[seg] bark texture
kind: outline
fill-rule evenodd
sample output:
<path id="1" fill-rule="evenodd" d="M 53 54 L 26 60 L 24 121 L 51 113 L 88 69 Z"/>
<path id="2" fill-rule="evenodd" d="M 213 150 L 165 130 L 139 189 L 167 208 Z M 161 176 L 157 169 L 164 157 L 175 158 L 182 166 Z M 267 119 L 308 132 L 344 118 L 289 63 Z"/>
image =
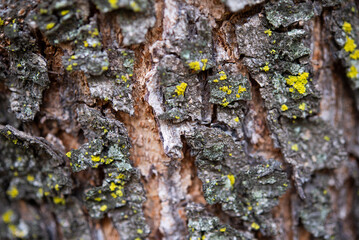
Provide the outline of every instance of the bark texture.
<path id="1" fill-rule="evenodd" d="M 202 0 L 62 0 L 34 1 L 0 0 L 0 239 L 218 239 L 294 239 L 298 240 L 321 239 L 359 239 L 359 234 L 359 138 L 359 4 L 353 0 Z"/>

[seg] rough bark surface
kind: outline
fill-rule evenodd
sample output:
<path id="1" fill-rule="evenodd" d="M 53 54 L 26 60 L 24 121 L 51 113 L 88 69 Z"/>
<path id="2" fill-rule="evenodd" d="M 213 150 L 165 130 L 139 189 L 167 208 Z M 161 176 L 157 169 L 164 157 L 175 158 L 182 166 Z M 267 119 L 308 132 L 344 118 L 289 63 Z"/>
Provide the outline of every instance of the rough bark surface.
<path id="1" fill-rule="evenodd" d="M 248 239 L 359 239 L 359 233 L 359 57 L 359 3 L 353 0 L 202 0 L 47 0 L 0 0 L 0 239 Z"/>

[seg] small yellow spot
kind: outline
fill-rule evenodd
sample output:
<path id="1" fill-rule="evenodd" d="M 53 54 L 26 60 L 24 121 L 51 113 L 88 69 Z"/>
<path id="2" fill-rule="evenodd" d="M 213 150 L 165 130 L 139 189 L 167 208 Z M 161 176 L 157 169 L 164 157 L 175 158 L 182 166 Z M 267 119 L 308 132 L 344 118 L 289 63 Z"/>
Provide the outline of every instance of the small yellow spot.
<path id="1" fill-rule="evenodd" d="M 284 182 L 283 186 L 286 187 L 289 185 L 285 183 Z"/>
<path id="2" fill-rule="evenodd" d="M 188 84 L 184 82 L 181 82 L 180 84 L 176 86 L 176 90 L 174 91 L 177 93 L 178 97 L 179 95 L 183 95 L 184 97 L 184 93 L 186 89 Z"/>
<path id="3" fill-rule="evenodd" d="M 330 137 L 326 135 L 322 138 L 326 141 L 330 141 Z"/>
<path id="4" fill-rule="evenodd" d="M 298 151 L 298 144 L 293 144 L 291 147 L 292 150 L 294 151 Z"/>
<path id="5" fill-rule="evenodd" d="M 222 228 L 221 227 L 220 232 L 225 232 L 226 231 L 226 227 Z"/>
<path id="6" fill-rule="evenodd" d="M 303 111 L 305 110 L 306 106 L 306 104 L 305 103 L 301 103 L 298 108 Z"/>
<path id="7" fill-rule="evenodd" d="M 84 47 L 88 47 L 89 45 L 87 41 L 86 40 L 82 43 L 84 43 Z"/>
<path id="8" fill-rule="evenodd" d="M 94 199 L 95 201 L 100 202 L 102 199 L 99 197 L 98 197 Z"/>
<path id="9" fill-rule="evenodd" d="M 138 4 L 134 1 L 131 1 L 130 5 L 132 8 L 134 12 L 138 12 L 142 10 L 141 9 Z"/>
<path id="10" fill-rule="evenodd" d="M 348 77 L 351 78 L 356 78 L 358 74 L 358 72 L 355 66 L 352 65 L 350 68 L 350 69 L 347 74 Z"/>
<path id="11" fill-rule="evenodd" d="M 91 155 L 91 160 L 94 162 L 99 162 L 101 158 L 99 157 L 101 156 L 97 156 Z"/>
<path id="12" fill-rule="evenodd" d="M 190 68 L 191 69 L 196 70 L 194 71 L 198 71 L 202 68 L 200 68 L 200 63 L 197 61 L 192 62 L 188 63 L 188 65 Z"/>
<path id="13" fill-rule="evenodd" d="M 30 175 L 27 175 L 27 181 L 32 182 L 35 180 L 34 176 Z"/>
<path id="14" fill-rule="evenodd" d="M 71 64 L 67 66 L 66 69 L 68 71 L 72 71 L 73 69 Z"/>
<path id="15" fill-rule="evenodd" d="M 233 120 L 236 122 L 239 122 L 239 117 L 237 117 Z"/>
<path id="16" fill-rule="evenodd" d="M 270 165 L 268 164 L 266 164 L 266 168 L 269 168 Z"/>
<path id="17" fill-rule="evenodd" d="M 232 156 L 232 153 L 229 153 L 229 156 Z"/>
<path id="18" fill-rule="evenodd" d="M 272 35 L 272 31 L 269 29 L 263 32 L 266 34 L 268 34 L 268 36 L 271 36 Z"/>
<path id="19" fill-rule="evenodd" d="M 179 116 L 175 116 L 175 120 L 176 118 L 177 120 L 181 118 Z"/>
<path id="20" fill-rule="evenodd" d="M 355 49 L 357 45 L 355 44 L 354 40 L 350 38 L 347 36 L 346 38 L 346 42 L 344 46 L 344 50 L 347 52 L 353 52 Z"/>
<path id="21" fill-rule="evenodd" d="M 111 8 L 117 8 L 117 2 L 119 1 L 115 0 L 108 0 L 109 4 L 110 4 Z"/>
<path id="22" fill-rule="evenodd" d="M 270 70 L 269 65 L 268 67 L 268 63 L 266 63 L 266 65 L 260 69 L 266 72 Z"/>
<path id="23" fill-rule="evenodd" d="M 282 112 L 283 111 L 287 111 L 288 110 L 288 106 L 285 104 L 284 103 L 281 107 Z"/>
<path id="24" fill-rule="evenodd" d="M 17 197 L 19 193 L 17 188 L 14 186 L 6 192 L 8 196 L 9 195 L 11 198 L 15 198 Z"/>
<path id="25" fill-rule="evenodd" d="M 326 195 L 327 194 L 327 190 L 323 190 L 323 194 Z"/>
<path id="26" fill-rule="evenodd" d="M 141 229 L 137 229 L 137 233 L 139 234 L 143 234 L 143 230 Z"/>
<path id="27" fill-rule="evenodd" d="M 59 184 L 56 184 L 55 186 L 55 190 L 58 191 L 59 191 Z"/>
<path id="28" fill-rule="evenodd" d="M 12 142 L 15 144 L 17 144 L 18 140 L 19 139 L 14 139 Z"/>
<path id="29" fill-rule="evenodd" d="M 39 188 L 38 191 L 38 192 L 42 197 L 43 193 L 43 188 Z"/>
<path id="30" fill-rule="evenodd" d="M 261 227 L 255 222 L 254 221 L 251 225 L 252 228 L 256 230 L 257 230 Z"/>
<path id="31" fill-rule="evenodd" d="M 48 30 L 52 29 L 55 25 L 54 21 L 53 23 L 52 21 L 50 24 L 49 22 L 46 26 L 47 31 Z"/>
<path id="32" fill-rule="evenodd" d="M 100 207 L 100 211 L 102 211 L 102 212 L 106 211 L 108 207 L 106 206 L 108 205 L 103 205 Z"/>
<path id="33" fill-rule="evenodd" d="M 66 153 L 66 156 L 69 158 L 71 158 L 71 151 L 70 151 Z"/>
<path id="34" fill-rule="evenodd" d="M 71 11 L 67 10 L 62 10 L 61 13 L 62 16 L 66 15 Z"/>
<path id="35" fill-rule="evenodd" d="M 8 130 L 7 133 L 9 135 L 13 134 L 11 132 L 11 131 Z"/>
<path id="36" fill-rule="evenodd" d="M 61 197 L 56 197 L 56 195 L 53 199 L 53 201 L 56 205 L 57 204 L 65 205 L 65 199 Z M 46 196 L 46 191 L 45 194 Z"/>
<path id="37" fill-rule="evenodd" d="M 274 50 L 273 48 L 271 51 L 271 54 L 275 54 L 276 52 L 275 48 Z"/>
<path id="38" fill-rule="evenodd" d="M 250 211 L 253 209 L 252 206 L 249 206 L 247 209 Z"/>
<path id="39" fill-rule="evenodd" d="M 233 187 L 233 186 L 235 183 L 235 179 L 234 175 L 230 174 L 228 175 L 227 176 L 227 177 L 229 180 L 232 187 Z"/>
<path id="40" fill-rule="evenodd" d="M 6 224 L 11 222 L 11 217 L 13 216 L 14 212 L 11 210 L 6 211 L 2 216 L 2 220 L 3 218 L 4 223 L 6 223 Z"/>
<path id="41" fill-rule="evenodd" d="M 202 64 L 203 62 L 202 71 L 205 71 L 206 69 L 206 64 L 208 61 L 208 59 L 201 59 Z"/>
<path id="42" fill-rule="evenodd" d="M 346 33 L 350 33 L 352 29 L 352 28 L 351 24 L 345 21 L 342 27 L 342 28 Z"/>
<path id="43" fill-rule="evenodd" d="M 3 21 L 0 17 L 0 25 L 1 27 L 4 23 L 4 19 Z"/>
<path id="44" fill-rule="evenodd" d="M 218 79 L 214 79 L 213 82 L 217 83 L 218 81 L 219 83 Z"/>
<path id="45" fill-rule="evenodd" d="M 102 70 L 104 71 L 108 70 L 108 66 L 102 66 Z"/>

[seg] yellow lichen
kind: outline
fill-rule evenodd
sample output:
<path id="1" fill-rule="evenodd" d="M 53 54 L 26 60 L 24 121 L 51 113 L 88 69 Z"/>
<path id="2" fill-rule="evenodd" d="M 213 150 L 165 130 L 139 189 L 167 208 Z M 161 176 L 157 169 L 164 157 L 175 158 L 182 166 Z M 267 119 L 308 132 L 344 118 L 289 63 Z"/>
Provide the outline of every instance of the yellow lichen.
<path id="1" fill-rule="evenodd" d="M 272 31 L 269 29 L 263 32 L 266 34 L 268 34 L 268 36 L 271 36 L 272 35 Z"/>
<path id="2" fill-rule="evenodd" d="M 206 65 L 208 61 L 208 59 L 201 59 L 202 64 L 203 62 L 202 71 L 205 71 L 206 69 Z"/>
<path id="3" fill-rule="evenodd" d="M 65 199 L 64 198 L 55 196 L 53 199 L 53 201 L 56 205 L 57 204 L 65 205 Z"/>
<path id="4" fill-rule="evenodd" d="M 239 85 L 238 90 L 239 95 L 240 94 L 248 90 L 246 88 Z"/>
<path id="5" fill-rule="evenodd" d="M 134 12 L 140 12 L 141 10 L 141 9 L 138 4 L 134 1 L 131 1 L 130 5 Z"/>
<path id="6" fill-rule="evenodd" d="M 330 137 L 326 135 L 322 138 L 326 141 L 330 141 Z"/>
<path id="7" fill-rule="evenodd" d="M 355 50 L 354 52 L 350 54 L 350 58 L 354 60 L 358 60 L 359 58 L 359 50 Z"/>
<path id="8" fill-rule="evenodd" d="M 67 66 L 66 69 L 68 71 L 72 71 L 73 69 L 71 64 Z"/>
<path id="9" fill-rule="evenodd" d="M 269 65 L 268 67 L 268 63 L 266 63 L 266 65 L 260 69 L 266 72 L 270 70 Z"/>
<path id="10" fill-rule="evenodd" d="M 66 156 L 69 158 L 71 158 L 71 151 L 70 151 L 66 153 Z"/>
<path id="11" fill-rule="evenodd" d="M 109 4 L 110 4 L 111 8 L 117 8 L 117 6 L 118 0 L 108 0 Z"/>
<path id="12" fill-rule="evenodd" d="M 12 235 L 18 238 L 24 238 L 26 234 L 23 230 L 18 229 L 15 225 L 11 224 L 8 227 Z"/>
<path id="13" fill-rule="evenodd" d="M 235 179 L 234 175 L 230 174 L 228 175 L 227 176 L 227 177 L 229 180 L 232 187 L 233 187 L 233 186 L 235 183 Z"/>
<path id="14" fill-rule="evenodd" d="M 351 78 L 356 78 L 358 74 L 358 72 L 355 66 L 352 65 L 350 68 L 350 69 L 347 74 L 348 77 Z"/>
<path id="15" fill-rule="evenodd" d="M 61 13 L 62 16 L 66 15 L 71 11 L 67 10 L 62 10 Z"/>
<path id="16" fill-rule="evenodd" d="M 176 88 L 175 92 L 176 92 L 178 96 L 183 95 L 184 97 L 184 93 L 186 89 L 188 84 L 184 82 L 181 82 L 180 84 L 176 86 Z"/>
<path id="17" fill-rule="evenodd" d="M 291 147 L 292 150 L 294 151 L 298 151 L 299 147 L 298 149 L 298 144 L 293 144 Z"/>
<path id="18" fill-rule="evenodd" d="M 236 122 L 239 122 L 239 117 L 237 117 L 233 120 Z"/>
<path id="19" fill-rule="evenodd" d="M 289 77 L 285 79 L 287 84 L 291 86 L 299 92 L 297 93 L 304 94 L 306 91 L 306 85 L 308 82 L 307 78 L 309 77 L 309 73 L 308 72 L 305 72 L 301 73 L 297 76 L 287 76 Z"/>
<path id="20" fill-rule="evenodd" d="M 351 24 L 345 21 L 342 27 L 342 28 L 346 33 L 350 33 L 352 29 L 352 28 Z"/>
<path id="21" fill-rule="evenodd" d="M 251 225 L 252 228 L 256 230 L 257 230 L 261 227 L 255 222 L 254 221 Z"/>
<path id="22" fill-rule="evenodd" d="M 82 43 L 84 43 L 84 47 L 88 47 L 89 45 L 87 41 L 86 40 Z"/>
<path id="23" fill-rule="evenodd" d="M 141 229 L 137 229 L 137 233 L 139 234 L 143 234 L 143 230 Z"/>
<path id="24" fill-rule="evenodd" d="M 47 31 L 48 30 L 52 29 L 55 25 L 54 21 L 53 23 L 52 21 L 50 24 L 49 22 L 46 26 Z"/>
<path id="25" fill-rule="evenodd" d="M 17 197 L 19 193 L 17 188 L 14 186 L 6 192 L 8 196 L 9 195 L 11 198 L 15 198 Z"/>
<path id="26" fill-rule="evenodd" d="M 353 52 L 355 49 L 357 45 L 355 44 L 354 40 L 350 38 L 347 36 L 346 38 L 346 42 L 344 46 L 344 50 L 347 52 Z"/>
<path id="27" fill-rule="evenodd" d="M 188 63 L 188 65 L 190 68 L 191 69 L 195 70 L 196 71 L 200 71 L 201 67 L 200 69 L 200 63 L 197 61 L 192 62 Z"/>
<path id="28" fill-rule="evenodd" d="M 287 111 L 288 110 L 288 106 L 285 104 L 284 103 L 281 107 L 282 112 L 283 111 Z"/>
<path id="29" fill-rule="evenodd" d="M 35 180 L 34 176 L 30 175 L 27 175 L 27 181 L 32 182 Z"/>
<path id="30" fill-rule="evenodd" d="M 0 25 L 1 27 L 4 23 L 4 19 L 3 21 L 0 17 Z"/>
<path id="31" fill-rule="evenodd" d="M 220 71 L 222 72 L 219 72 L 220 76 L 220 80 L 226 80 L 227 78 L 227 76 L 225 72 L 224 71 Z"/>
<path id="32" fill-rule="evenodd" d="M 306 104 L 305 103 L 301 103 L 298 108 L 303 111 L 305 110 L 306 106 Z"/>
<path id="33" fill-rule="evenodd" d="M 91 160 L 94 162 L 99 162 L 101 160 L 100 156 L 97 156 L 91 155 Z"/>
<path id="34" fill-rule="evenodd" d="M 106 211 L 108 207 L 106 206 L 108 205 L 103 205 L 100 207 L 100 211 L 102 211 L 102 212 Z"/>
<path id="35" fill-rule="evenodd" d="M 6 224 L 11 222 L 11 219 L 14 213 L 12 210 L 7 210 L 2 216 L 2 218 L 4 222 L 5 224 L 6 222 Z"/>
<path id="36" fill-rule="evenodd" d="M 226 231 L 226 227 L 222 228 L 221 227 L 220 232 L 225 232 Z"/>

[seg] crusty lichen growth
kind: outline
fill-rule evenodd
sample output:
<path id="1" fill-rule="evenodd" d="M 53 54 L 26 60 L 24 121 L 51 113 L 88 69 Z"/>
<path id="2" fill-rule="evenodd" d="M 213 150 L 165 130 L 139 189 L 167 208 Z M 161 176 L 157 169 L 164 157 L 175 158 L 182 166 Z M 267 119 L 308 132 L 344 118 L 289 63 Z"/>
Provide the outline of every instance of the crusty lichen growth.
<path id="1" fill-rule="evenodd" d="M 233 239 L 247 240 L 254 239 L 253 234 L 248 231 L 240 231 L 234 228 L 229 225 L 222 222 L 216 217 L 208 213 L 202 205 L 194 203 L 189 203 L 186 207 L 186 213 L 188 220 L 187 226 L 188 226 L 189 239 L 195 240 L 198 239 L 212 239 L 216 240 Z"/>
<path id="2" fill-rule="evenodd" d="M 115 225 L 122 239 L 133 239 L 146 237 L 149 233 L 149 229 L 144 218 L 142 210 L 142 205 L 145 200 L 144 191 L 139 179 L 140 179 L 139 172 L 132 165 L 129 159 L 129 152 L 130 144 L 126 129 L 123 124 L 116 120 L 108 118 L 102 116 L 100 112 L 85 105 L 80 105 L 77 110 L 78 120 L 82 126 L 89 141 L 76 150 L 72 150 L 68 157 L 70 158 L 72 167 L 74 171 L 80 171 L 89 168 L 97 168 L 102 165 L 105 173 L 105 177 L 101 186 L 90 189 L 86 192 L 85 203 L 88 209 L 90 216 L 94 218 L 103 218 L 107 212 L 112 217 Z"/>
<path id="3" fill-rule="evenodd" d="M 216 104 L 220 105 L 224 107 L 234 107 L 238 106 L 238 101 L 243 100 L 251 100 L 251 87 L 248 79 L 236 71 L 236 64 L 225 64 L 222 68 L 222 70 L 219 70 L 216 75 L 208 77 L 208 82 L 210 86 L 210 102 Z"/>
<path id="4" fill-rule="evenodd" d="M 255 223 L 253 230 L 258 230 L 267 235 L 275 234 L 277 228 L 270 221 L 270 210 L 278 203 L 276 198 L 283 194 L 288 187 L 288 181 L 285 173 L 281 168 L 280 163 L 274 160 L 265 161 L 258 159 L 253 159 L 245 153 L 243 144 L 234 142 L 230 135 L 218 129 L 202 127 L 189 134 L 186 137 L 192 151 L 196 156 L 196 163 L 198 170 L 198 176 L 202 180 L 205 199 L 210 204 L 220 203 L 223 210 L 232 216 L 240 218 L 249 229 Z"/>

